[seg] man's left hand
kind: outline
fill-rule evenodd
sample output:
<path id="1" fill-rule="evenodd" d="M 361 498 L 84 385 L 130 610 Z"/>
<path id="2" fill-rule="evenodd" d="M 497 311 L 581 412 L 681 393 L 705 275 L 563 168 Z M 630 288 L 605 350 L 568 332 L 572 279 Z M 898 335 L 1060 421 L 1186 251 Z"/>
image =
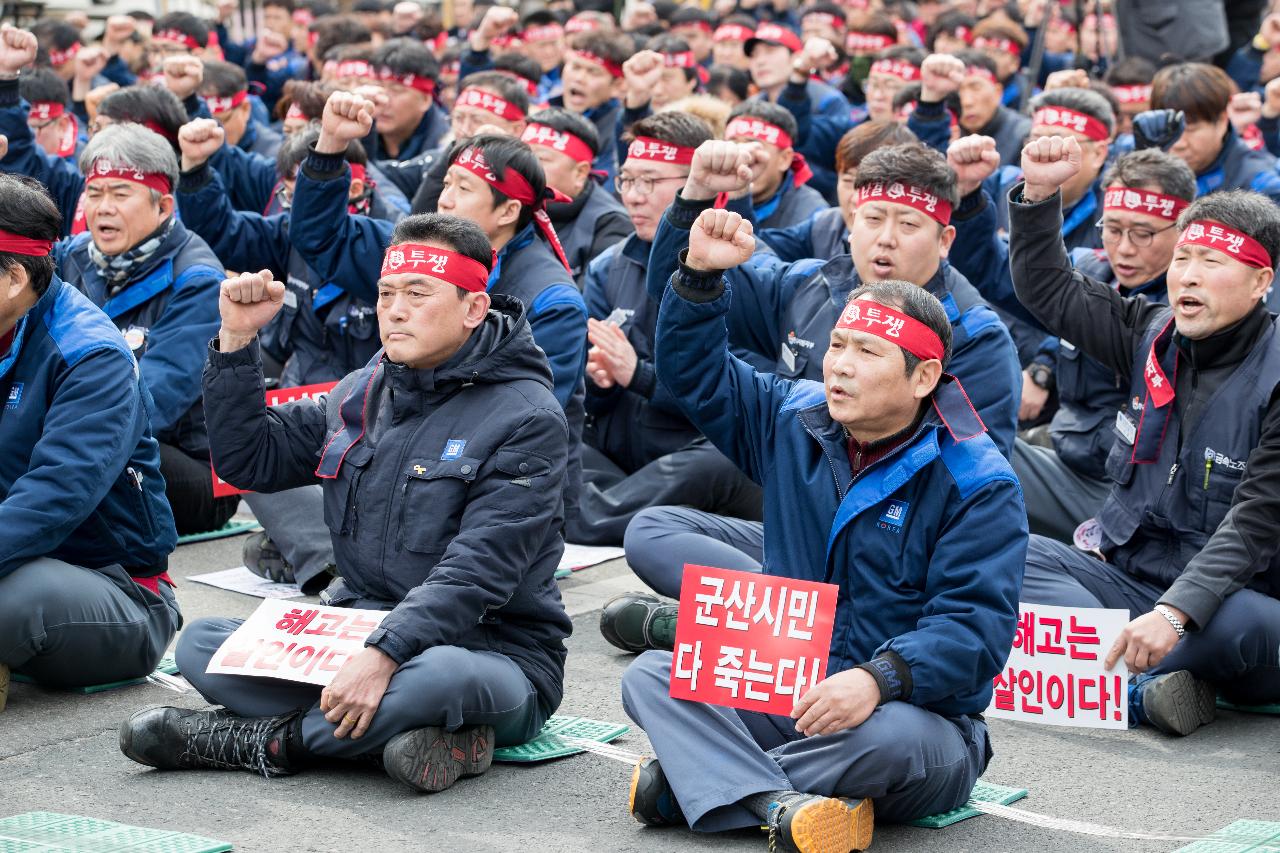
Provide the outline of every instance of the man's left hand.
<path id="1" fill-rule="evenodd" d="M 366 733 L 386 691 L 390 680 L 399 665 L 379 649 L 369 646 L 350 658 L 344 663 L 331 683 L 322 691 L 320 705 L 327 721 L 337 725 L 334 736 L 341 739 L 349 735 L 356 740 Z"/>
<path id="2" fill-rule="evenodd" d="M 203 63 L 198 57 L 187 55 L 173 55 L 165 58 L 162 68 L 165 86 L 182 102 L 195 93 L 203 81 Z"/>
<path id="3" fill-rule="evenodd" d="M 1122 656 L 1130 673 L 1142 673 L 1157 666 L 1173 649 L 1179 641 L 1178 634 L 1168 620 L 1160 613 L 1154 610 L 1131 621 L 1122 631 L 1109 652 L 1105 661 L 1105 669 L 1110 670 Z M 1189 620 L 1188 616 L 1175 608 L 1164 605 L 1185 625 Z"/>
<path id="4" fill-rule="evenodd" d="M 880 701 L 880 688 L 871 674 L 862 669 L 850 669 L 828 677 L 806 693 L 797 702 L 791 716 L 797 720 L 795 729 L 806 736 L 826 735 L 857 727 L 870 717 Z"/>

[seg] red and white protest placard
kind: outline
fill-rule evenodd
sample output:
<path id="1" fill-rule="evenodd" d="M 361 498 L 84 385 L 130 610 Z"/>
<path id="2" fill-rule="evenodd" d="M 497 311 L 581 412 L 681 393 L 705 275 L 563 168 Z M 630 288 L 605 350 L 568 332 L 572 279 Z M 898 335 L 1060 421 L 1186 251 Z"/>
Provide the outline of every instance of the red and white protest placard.
<path id="1" fill-rule="evenodd" d="M 670 683 L 671 697 L 780 715 L 789 715 L 797 698 L 825 677 L 839 587 L 833 585 L 687 564 L 684 569 Z"/>
<path id="2" fill-rule="evenodd" d="M 988 716 L 1066 726 L 1114 729 L 1128 728 L 1128 672 L 1122 657 L 1109 672 L 1103 668 L 1107 653 L 1130 620 L 1126 609 L 1075 608 L 1022 603 L 1012 651 L 1003 671 L 994 680 L 993 700 L 986 712 Z"/>
<path id="3" fill-rule="evenodd" d="M 369 634 L 381 623 L 388 612 L 295 603 L 283 600 L 264 600 L 236 631 L 230 635 L 214 655 L 206 669 L 206 673 L 267 677 L 324 686 L 329 684 L 348 657 L 359 652 Z"/>
<path id="4" fill-rule="evenodd" d="M 306 398 L 312 398 L 329 392 L 336 386 L 337 382 L 328 382 L 295 387 L 271 389 L 266 391 L 265 396 L 267 406 L 276 406 Z M 219 477 L 213 469 L 212 486 L 213 497 L 220 498 L 238 494 L 244 494 L 246 490 L 239 489 Z"/>

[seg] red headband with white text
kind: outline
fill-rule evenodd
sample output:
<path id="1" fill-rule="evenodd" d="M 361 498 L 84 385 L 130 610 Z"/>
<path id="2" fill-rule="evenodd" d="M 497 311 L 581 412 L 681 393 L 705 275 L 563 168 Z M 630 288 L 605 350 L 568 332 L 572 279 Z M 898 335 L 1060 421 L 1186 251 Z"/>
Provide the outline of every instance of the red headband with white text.
<path id="1" fill-rule="evenodd" d="M 870 202 L 885 202 L 907 206 L 919 211 L 945 226 L 949 225 L 952 209 L 949 202 L 919 187 L 899 182 L 886 183 L 874 182 L 859 187 L 857 191 L 858 206 Z"/>
<path id="2" fill-rule="evenodd" d="M 1189 224 L 1179 238 L 1177 246 L 1196 245 L 1216 250 L 1250 267 L 1261 269 L 1273 269 L 1272 257 L 1263 246 L 1251 237 L 1224 224 L 1208 220 L 1198 220 Z"/>
<path id="3" fill-rule="evenodd" d="M 1106 190 L 1104 196 L 1104 210 L 1152 215 L 1170 222 L 1175 222 L 1180 214 L 1190 203 L 1184 199 L 1146 190 L 1123 187 L 1111 187 Z"/>
<path id="4" fill-rule="evenodd" d="M 490 271 L 481 263 L 467 256 L 439 247 L 415 243 L 402 243 L 389 246 L 385 253 L 380 276 L 415 274 L 442 279 L 464 290 L 471 292 L 483 292 L 487 290 Z"/>
<path id="5" fill-rule="evenodd" d="M 837 322 L 835 328 L 867 333 L 896 344 L 921 360 L 942 359 L 945 354 L 945 348 L 939 336 L 925 324 L 894 309 L 869 300 L 858 299 L 848 303 Z"/>

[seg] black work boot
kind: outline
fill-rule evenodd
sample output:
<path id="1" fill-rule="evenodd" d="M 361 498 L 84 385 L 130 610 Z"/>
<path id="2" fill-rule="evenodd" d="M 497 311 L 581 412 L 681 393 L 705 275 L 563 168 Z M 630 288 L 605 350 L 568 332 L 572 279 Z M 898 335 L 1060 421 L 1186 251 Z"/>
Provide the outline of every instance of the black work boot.
<path id="1" fill-rule="evenodd" d="M 250 718 L 236 716 L 222 709 L 199 711 L 170 707 L 161 707 L 138 711 L 122 724 L 120 731 L 120 748 L 125 755 L 138 763 L 161 769 L 244 769 L 268 777 L 295 773 L 303 752 L 301 744 L 301 711 L 279 716 Z"/>
<path id="2" fill-rule="evenodd" d="M 272 582 L 291 584 L 295 582 L 294 567 L 288 563 L 264 530 L 250 534 L 245 540 L 242 551 L 243 564 L 254 574 Z"/>
<path id="3" fill-rule="evenodd" d="M 603 636 L 609 643 L 622 650 L 635 653 L 651 650 L 673 650 L 678 609 L 678 605 L 674 603 L 665 603 L 655 595 L 639 592 L 619 594 L 606 602 L 601 615 L 600 629 Z"/>
<path id="4" fill-rule="evenodd" d="M 440 727 L 428 727 L 412 730 L 396 735 L 387 742 L 382 755 L 383 766 L 389 776 L 420 792 L 435 793 L 449 788 L 460 778 L 478 776 L 487 771 L 492 762 L 495 746 L 493 726 L 464 726 L 451 733 Z"/>
<path id="5" fill-rule="evenodd" d="M 658 827 L 685 824 L 686 820 L 657 759 L 644 757 L 633 770 L 629 799 L 629 810 L 635 819 L 648 826 Z"/>

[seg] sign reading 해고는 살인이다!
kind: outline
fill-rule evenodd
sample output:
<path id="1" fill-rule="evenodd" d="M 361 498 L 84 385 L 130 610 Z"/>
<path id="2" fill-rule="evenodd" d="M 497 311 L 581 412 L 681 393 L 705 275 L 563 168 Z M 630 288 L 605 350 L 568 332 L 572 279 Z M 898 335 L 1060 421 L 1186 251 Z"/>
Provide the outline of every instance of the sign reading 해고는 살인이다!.
<path id="1" fill-rule="evenodd" d="M 825 678 L 838 592 L 836 585 L 686 564 L 684 569 L 670 681 L 671 697 L 774 714 L 789 715 L 797 698 Z"/>
<path id="2" fill-rule="evenodd" d="M 1067 726 L 1115 729 L 1128 728 L 1128 670 L 1122 657 L 1109 672 L 1104 667 L 1107 654 L 1130 619 L 1125 609 L 1078 608 L 1022 603 L 1012 650 L 1003 670 L 994 680 L 993 699 L 985 714 L 992 717 Z"/>
<path id="3" fill-rule="evenodd" d="M 263 601 L 244 623 L 224 641 L 206 668 L 206 673 L 268 677 L 323 686 L 327 686 L 347 659 L 364 648 L 365 639 L 381 622 L 388 612 L 304 604 L 275 599 Z"/>

